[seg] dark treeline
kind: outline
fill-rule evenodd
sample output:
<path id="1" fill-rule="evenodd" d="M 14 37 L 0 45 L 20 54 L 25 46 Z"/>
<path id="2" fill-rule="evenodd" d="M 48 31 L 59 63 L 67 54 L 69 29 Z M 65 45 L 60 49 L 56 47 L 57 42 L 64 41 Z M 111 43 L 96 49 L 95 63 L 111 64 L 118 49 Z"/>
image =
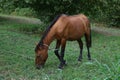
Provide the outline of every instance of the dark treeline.
<path id="1" fill-rule="evenodd" d="M 27 16 L 32 17 L 32 16 L 35 17 L 39 18 L 44 21 L 51 21 L 51 19 L 57 15 L 62 13 L 71 15 L 76 14 L 83 13 L 88 16 L 91 17 L 89 18 L 95 21 L 102 22 L 103 22 L 109 25 L 109 26 L 116 27 L 120 27 L 120 0 L 0 0 L 0 12 L 3 13 L 15 15 Z"/>

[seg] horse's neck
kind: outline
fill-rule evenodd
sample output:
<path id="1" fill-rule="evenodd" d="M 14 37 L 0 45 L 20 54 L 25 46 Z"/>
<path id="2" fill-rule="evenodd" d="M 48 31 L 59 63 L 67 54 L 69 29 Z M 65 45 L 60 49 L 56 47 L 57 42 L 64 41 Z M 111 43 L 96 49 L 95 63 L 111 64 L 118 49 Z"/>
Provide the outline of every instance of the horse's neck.
<path id="1" fill-rule="evenodd" d="M 51 31 L 49 32 L 48 33 L 45 38 L 44 37 L 43 43 L 48 45 L 49 47 L 50 43 L 54 40 L 54 34 L 53 30 L 49 30 Z"/>

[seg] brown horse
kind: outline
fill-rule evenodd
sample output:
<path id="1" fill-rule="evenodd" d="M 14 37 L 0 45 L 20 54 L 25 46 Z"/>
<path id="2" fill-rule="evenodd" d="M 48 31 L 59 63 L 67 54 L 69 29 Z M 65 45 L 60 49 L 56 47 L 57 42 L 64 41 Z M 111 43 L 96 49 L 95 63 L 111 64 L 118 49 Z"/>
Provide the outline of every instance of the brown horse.
<path id="1" fill-rule="evenodd" d="M 47 29 L 43 35 L 40 41 L 37 45 L 35 49 L 36 55 L 35 62 L 37 70 L 38 69 L 44 66 L 45 63 L 47 59 L 48 55 L 48 51 L 50 43 L 55 39 L 57 40 L 56 43 L 55 54 L 58 58 L 60 61 L 59 69 L 60 68 L 64 68 L 62 67 L 66 64 L 64 59 L 64 55 L 66 43 L 67 40 L 71 41 L 76 40 L 77 40 L 78 43 L 80 48 L 80 54 L 78 60 L 79 61 L 81 61 L 82 57 L 83 43 L 81 39 L 82 36 L 85 36 L 87 49 L 88 51 L 88 59 L 91 60 L 90 52 L 89 49 L 91 46 L 91 34 L 90 23 L 88 19 L 85 15 L 81 14 L 72 16 L 68 16 L 63 14 L 62 15 L 58 15 L 53 21 L 49 27 Z M 61 54 L 58 53 L 58 52 L 61 45 Z"/>

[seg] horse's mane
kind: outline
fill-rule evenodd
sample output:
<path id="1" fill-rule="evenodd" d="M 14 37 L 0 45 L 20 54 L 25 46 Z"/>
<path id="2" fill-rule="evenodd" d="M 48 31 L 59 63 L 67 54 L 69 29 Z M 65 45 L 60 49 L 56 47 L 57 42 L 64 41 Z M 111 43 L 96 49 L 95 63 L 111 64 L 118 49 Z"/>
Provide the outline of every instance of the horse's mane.
<path id="1" fill-rule="evenodd" d="M 62 14 L 59 15 L 58 14 L 47 28 L 43 34 L 43 37 L 42 35 L 41 39 L 38 44 L 39 46 L 42 45 L 43 45 L 43 40 L 46 36 L 52 27 L 56 22 Z"/>

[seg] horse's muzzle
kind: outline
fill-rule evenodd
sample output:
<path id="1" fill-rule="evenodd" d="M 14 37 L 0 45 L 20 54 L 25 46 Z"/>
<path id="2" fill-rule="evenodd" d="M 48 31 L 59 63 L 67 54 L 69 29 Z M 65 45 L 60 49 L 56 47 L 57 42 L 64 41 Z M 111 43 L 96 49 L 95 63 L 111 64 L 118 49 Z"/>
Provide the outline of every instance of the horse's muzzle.
<path id="1" fill-rule="evenodd" d="M 44 65 L 36 65 L 36 69 L 39 69 L 44 68 Z"/>

